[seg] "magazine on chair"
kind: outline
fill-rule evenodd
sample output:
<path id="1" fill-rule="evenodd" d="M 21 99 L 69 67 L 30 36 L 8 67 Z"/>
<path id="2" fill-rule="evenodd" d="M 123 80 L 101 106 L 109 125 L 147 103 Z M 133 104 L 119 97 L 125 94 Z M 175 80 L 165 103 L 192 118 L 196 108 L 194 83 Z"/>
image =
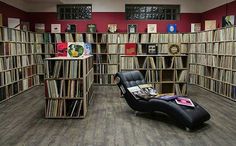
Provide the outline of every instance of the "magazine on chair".
<path id="1" fill-rule="evenodd" d="M 174 95 L 174 93 L 160 94 L 158 93 L 156 89 L 155 90 L 151 84 L 142 84 L 140 85 L 127 88 L 137 99 L 145 99 L 147 100 L 152 99 L 156 98 L 154 99 L 159 99 L 167 101 L 173 100 L 177 98 L 179 96 Z"/>
<path id="2" fill-rule="evenodd" d="M 181 97 L 179 97 L 175 99 L 176 103 L 180 105 L 192 107 L 196 107 L 195 106 L 191 100 L 192 99 Z"/>
<path id="3" fill-rule="evenodd" d="M 146 99 L 155 98 L 156 97 L 156 93 L 154 89 L 152 88 L 151 87 L 149 84 L 143 84 L 142 86 L 141 84 L 141 88 L 139 84 L 139 86 L 135 86 L 127 88 L 130 92 L 131 93 L 137 98 L 140 99 L 140 98 L 142 99 Z"/>

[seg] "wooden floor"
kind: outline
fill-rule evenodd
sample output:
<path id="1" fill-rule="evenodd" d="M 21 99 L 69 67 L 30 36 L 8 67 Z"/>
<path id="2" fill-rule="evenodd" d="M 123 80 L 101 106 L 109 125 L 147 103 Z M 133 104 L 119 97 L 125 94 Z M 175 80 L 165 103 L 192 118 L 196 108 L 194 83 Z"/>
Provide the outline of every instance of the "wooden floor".
<path id="1" fill-rule="evenodd" d="M 0 105 L 0 146 L 16 145 L 23 146 L 49 146 L 60 146 L 58 145 L 67 146 L 150 146 L 175 145 L 202 146 L 206 145 L 213 146 L 231 146 L 236 145 L 236 102 L 234 102 L 208 92 L 200 88 L 194 86 L 190 87 L 190 97 L 196 101 L 206 109 L 212 116 L 205 126 L 194 131 L 188 132 L 175 125 L 171 120 L 164 116 L 159 115 L 143 114 L 140 113 L 135 116 L 134 112 L 128 107 L 123 98 L 119 98 L 119 92 L 116 86 L 112 87 L 96 87 L 94 99 L 89 109 L 88 116 L 84 119 L 66 119 L 44 119 L 44 93 L 42 85 L 41 87 L 36 87 L 20 95 L 1 104 Z"/>

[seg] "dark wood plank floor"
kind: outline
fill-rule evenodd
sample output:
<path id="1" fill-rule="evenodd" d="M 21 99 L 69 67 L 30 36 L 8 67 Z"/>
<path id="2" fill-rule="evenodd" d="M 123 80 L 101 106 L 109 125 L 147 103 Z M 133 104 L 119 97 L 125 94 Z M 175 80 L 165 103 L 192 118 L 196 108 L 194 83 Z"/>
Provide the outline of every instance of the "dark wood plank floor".
<path id="1" fill-rule="evenodd" d="M 171 120 L 164 116 L 159 115 L 143 114 L 140 113 L 135 116 L 134 112 L 130 109 L 123 99 L 119 97 L 119 92 L 117 87 L 108 87 L 96 87 L 94 99 L 89 109 L 88 116 L 84 119 L 44 119 L 44 94 L 43 87 L 36 87 L 20 95 L 1 104 L 0 105 L 0 145 L 3 146 L 11 145 L 28 146 L 45 146 L 49 145 L 56 146 L 62 145 L 63 146 L 139 146 L 182 145 L 201 146 L 208 145 L 217 146 L 231 146 L 236 145 L 236 103 L 208 92 L 200 88 L 193 86 L 190 87 L 190 97 L 196 101 L 206 109 L 208 110 L 212 117 L 205 126 L 189 133 L 175 125 Z"/>

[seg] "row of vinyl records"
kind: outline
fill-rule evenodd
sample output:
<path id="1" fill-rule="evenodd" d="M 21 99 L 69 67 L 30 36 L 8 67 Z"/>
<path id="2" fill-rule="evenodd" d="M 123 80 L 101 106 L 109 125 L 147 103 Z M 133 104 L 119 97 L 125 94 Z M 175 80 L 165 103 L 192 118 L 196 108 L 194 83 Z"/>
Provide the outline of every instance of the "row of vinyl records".
<path id="1" fill-rule="evenodd" d="M 82 60 L 70 60 L 66 61 L 58 60 L 46 60 L 45 65 L 45 77 L 48 78 L 65 78 L 78 79 L 82 77 L 83 75 Z"/>
<path id="2" fill-rule="evenodd" d="M 96 74 L 116 74 L 117 73 L 119 69 L 118 68 L 118 64 L 95 64 L 94 66 L 94 70 Z"/>
<path id="3" fill-rule="evenodd" d="M 97 65 L 97 63 L 100 64 L 105 63 L 114 64 L 118 64 L 119 62 L 119 55 L 117 54 L 118 55 L 111 54 L 113 55 L 105 54 L 98 54 L 94 55 L 94 60 Z"/>
<path id="4" fill-rule="evenodd" d="M 236 28 L 234 27 L 227 27 L 229 28 L 224 28 L 217 30 L 206 31 L 197 33 L 197 37 L 196 42 L 204 42 L 221 41 L 236 40 Z"/>
<path id="5" fill-rule="evenodd" d="M 140 68 L 144 69 L 148 68 L 153 69 L 169 69 L 176 68 L 178 69 L 187 68 L 187 56 L 162 56 L 158 56 L 154 57 L 148 56 L 125 56 L 121 55 L 121 59 L 120 66 L 121 69 L 140 69 Z"/>
<path id="6" fill-rule="evenodd" d="M 6 31 L 4 27 L 3 34 L 2 36 L 0 33 L 0 41 L 9 42 L 7 41 L 16 42 L 22 42 L 39 43 L 44 43 L 43 36 L 43 34 L 36 33 L 32 32 L 28 32 L 16 30 L 16 33 L 14 33 L 15 30 L 14 29 L 10 29 Z"/>
<path id="7" fill-rule="evenodd" d="M 187 78 L 188 74 L 187 70 L 181 70 L 177 71 L 169 70 L 162 71 L 150 70 L 141 70 L 142 73 L 143 71 L 144 76 L 146 81 L 150 83 L 163 82 L 172 82 L 185 83 L 187 82 Z M 98 75 L 96 73 L 94 76 L 94 82 L 100 84 L 114 84 L 114 75 L 108 74 L 102 74 Z M 125 71 L 127 70 L 123 70 L 121 71 Z"/>
<path id="8" fill-rule="evenodd" d="M 196 38 L 196 34 L 180 34 L 182 33 L 176 34 L 157 34 L 159 33 L 154 34 L 138 33 L 134 34 L 122 33 L 116 33 L 112 34 L 104 33 L 93 33 L 95 34 L 87 33 L 58 33 L 54 34 L 45 34 L 47 35 L 45 38 L 46 42 L 54 43 L 53 39 L 55 39 L 55 42 L 65 42 L 63 41 L 70 42 L 79 42 L 98 43 L 180 43 L 184 43 L 195 42 Z"/>
<path id="9" fill-rule="evenodd" d="M 143 33 L 139 34 L 138 33 L 136 34 L 102 34 L 102 38 L 100 43 L 182 43 L 180 42 L 185 43 L 194 42 L 195 38 L 196 38 L 196 34 L 157 34 L 147 34 Z"/>
<path id="10" fill-rule="evenodd" d="M 47 98 L 79 98 L 83 97 L 83 92 L 86 92 L 83 89 L 83 81 L 81 80 L 46 80 L 45 83 L 46 92 L 45 94 Z"/>
<path id="11" fill-rule="evenodd" d="M 190 74 L 195 74 L 203 76 L 208 77 L 221 81 L 229 83 L 234 84 L 236 85 L 236 71 L 226 70 L 224 69 L 214 68 L 198 65 L 190 65 L 189 70 Z"/>
<path id="12" fill-rule="evenodd" d="M 7 70 L 10 70 L 11 69 L 24 67 L 41 64 L 43 64 L 43 59 L 42 55 L 29 55 L 25 56 L 19 56 L 3 57 L 5 58 L 0 57 L 0 72 Z M 45 54 L 45 57 L 49 57 L 48 55 L 46 56 Z"/>
<path id="13" fill-rule="evenodd" d="M 93 61 L 93 57 L 91 54 L 90 57 L 88 59 L 84 60 L 86 65 L 85 66 L 85 73 L 87 74 L 93 67 L 94 59 Z"/>
<path id="14" fill-rule="evenodd" d="M 55 42 L 81 42 L 92 43 L 96 43 L 95 36 L 95 34 L 91 34 L 89 33 L 85 34 L 79 33 L 60 33 L 62 34 L 56 33 L 55 36 Z M 53 40 L 49 40 L 49 42 L 51 41 Z"/>
<path id="15" fill-rule="evenodd" d="M 94 82 L 94 72 L 93 67 L 88 73 L 85 79 L 86 85 L 86 89 L 85 87 L 86 90 L 85 91 L 90 93 L 92 89 L 93 88 L 91 88 Z"/>
<path id="16" fill-rule="evenodd" d="M 235 51 L 236 43 L 236 42 L 220 42 L 215 43 L 211 43 L 197 44 L 190 44 L 189 51 L 189 53 L 193 53 L 206 54 L 225 55 L 236 55 L 236 49 Z"/>
<path id="17" fill-rule="evenodd" d="M 196 33 L 176 34 L 161 34 L 157 33 L 153 34 L 138 33 L 134 34 L 118 33 L 115 34 L 99 33 L 92 34 L 88 33 L 59 33 L 61 34 L 38 33 L 28 32 L 9 28 L 5 27 L 0 27 L 0 40 L 6 41 L 29 42 L 35 42 L 42 43 L 47 42 L 52 43 L 54 38 L 56 42 L 68 41 L 69 42 L 74 42 L 74 41 L 94 43 L 98 42 L 101 43 L 126 43 L 130 42 L 135 43 L 141 42 L 142 43 L 178 43 L 182 42 L 186 43 L 193 42 L 204 42 L 215 41 L 234 40 L 236 37 L 236 32 L 235 27 L 223 28 L 218 30 L 214 30 Z"/>
<path id="18" fill-rule="evenodd" d="M 84 116 L 84 110 L 83 108 L 84 100 L 80 99 L 57 99 L 59 100 L 51 99 L 47 99 L 46 101 L 46 105 L 45 109 L 46 117 L 80 117 Z"/>
<path id="19" fill-rule="evenodd" d="M 175 70 L 177 71 L 171 70 L 160 70 L 162 71 L 154 70 L 140 70 L 140 73 L 141 71 L 145 79 L 148 83 L 158 83 L 156 82 L 163 83 L 168 82 L 183 83 L 187 83 L 188 74 L 188 70 Z M 120 70 L 123 71 L 130 71 L 128 70 Z"/>
<path id="20" fill-rule="evenodd" d="M 33 44 L 17 43 L 0 43 L 0 55 L 4 56 L 9 55 L 13 55 L 11 56 L 17 55 L 34 54 L 40 53 L 53 54 L 55 53 L 55 46 L 52 44 Z"/>
<path id="21" fill-rule="evenodd" d="M 157 34 L 159 33 L 153 34 L 142 33 L 138 34 L 139 33 L 133 34 L 127 34 L 123 33 L 119 34 L 118 33 L 116 34 L 101 34 L 101 39 L 98 39 L 98 42 L 101 43 L 179 43 L 184 42 L 182 43 L 187 43 L 194 39 L 196 35 L 194 34 Z"/>
<path id="22" fill-rule="evenodd" d="M 0 72 L 0 86 L 2 86 L 13 83 L 14 82 L 27 78 L 37 74 L 37 70 L 36 66 L 31 66 L 27 67 L 21 68 L 9 70 L 4 72 Z"/>
<path id="23" fill-rule="evenodd" d="M 186 83 L 187 81 L 187 74 L 188 74 L 187 70 L 181 70 L 177 71 L 169 70 L 164 70 L 160 71 L 154 70 L 145 70 L 147 71 L 143 71 L 145 72 L 145 76 L 144 76 L 146 81 L 150 83 L 163 82 L 171 82 Z"/>
<path id="24" fill-rule="evenodd" d="M 235 100 L 236 100 L 236 85 L 231 85 L 233 84 L 226 83 L 213 79 L 208 78 L 206 77 L 193 74 L 190 74 L 190 84 L 195 84 L 205 88 L 209 90 L 225 96 L 230 97 Z"/>
<path id="25" fill-rule="evenodd" d="M 115 54 L 125 54 L 125 48 L 126 50 L 125 44 L 108 44 L 110 45 L 102 44 L 97 44 L 95 49 L 94 47 L 94 49 L 93 53 L 98 54 L 102 53 Z M 137 44 L 137 48 L 136 51 L 137 55 L 146 54 L 147 54 L 148 50 L 149 47 L 154 45 L 155 46 L 157 50 L 157 54 L 169 54 L 169 48 L 171 44 Z M 188 53 L 188 44 L 180 44 L 180 54 L 184 54 Z"/>
<path id="26" fill-rule="evenodd" d="M 94 78 L 94 83 L 97 84 L 115 84 L 114 77 L 114 75 L 108 74 L 104 74 L 96 75 L 95 73 Z"/>
<path id="27" fill-rule="evenodd" d="M 207 55 L 200 55 L 202 54 L 197 55 L 189 54 L 189 63 L 194 64 L 199 64 L 207 66 L 217 67 L 231 69 L 236 69 L 236 55 L 235 57 L 227 56 L 223 56 Z"/>
<path id="28" fill-rule="evenodd" d="M 156 90 L 159 94 L 168 93 L 175 93 L 175 95 L 187 95 L 187 84 L 185 83 L 152 83 L 152 85 Z"/>
<path id="29" fill-rule="evenodd" d="M 42 36 L 42 34 L 37 34 L 37 36 L 34 32 L 30 32 L 19 30 L 14 29 L 5 27 L 0 27 L 0 41 L 5 41 L 22 42 L 39 42 L 39 38 L 37 38 Z"/>
<path id="30" fill-rule="evenodd" d="M 224 28 L 217 30 L 206 31 L 197 33 L 197 38 L 196 42 L 205 42 L 220 41 L 231 40 L 235 40 L 236 38 L 236 32 L 235 27 L 231 27 L 227 28 Z"/>
<path id="31" fill-rule="evenodd" d="M 16 94 L 28 89 L 36 85 L 39 85 L 39 76 L 36 75 L 34 76 L 20 80 L 11 84 L 9 84 L 5 86 L 0 87 L 0 101 L 4 100 L 11 97 Z"/>

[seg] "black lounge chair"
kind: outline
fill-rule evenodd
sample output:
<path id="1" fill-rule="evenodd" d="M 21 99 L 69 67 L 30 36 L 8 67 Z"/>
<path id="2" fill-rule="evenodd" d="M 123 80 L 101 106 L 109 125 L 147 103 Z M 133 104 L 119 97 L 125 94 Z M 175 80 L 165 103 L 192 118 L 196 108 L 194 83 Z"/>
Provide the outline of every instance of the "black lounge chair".
<path id="1" fill-rule="evenodd" d="M 127 88 L 135 86 L 142 84 L 145 84 L 146 82 L 142 74 L 138 71 L 131 71 L 127 72 L 119 72 L 115 75 L 115 79 L 117 84 L 121 91 L 127 103 L 133 110 L 141 112 L 161 112 L 166 114 L 170 117 L 174 119 L 178 124 L 186 128 L 186 130 L 192 129 L 198 126 L 206 121 L 210 119 L 210 114 L 203 108 L 195 102 L 193 100 L 194 107 L 183 106 L 178 104 L 173 100 L 168 101 L 155 98 L 147 100 L 139 99 L 135 98 L 133 94 L 129 92 Z"/>

